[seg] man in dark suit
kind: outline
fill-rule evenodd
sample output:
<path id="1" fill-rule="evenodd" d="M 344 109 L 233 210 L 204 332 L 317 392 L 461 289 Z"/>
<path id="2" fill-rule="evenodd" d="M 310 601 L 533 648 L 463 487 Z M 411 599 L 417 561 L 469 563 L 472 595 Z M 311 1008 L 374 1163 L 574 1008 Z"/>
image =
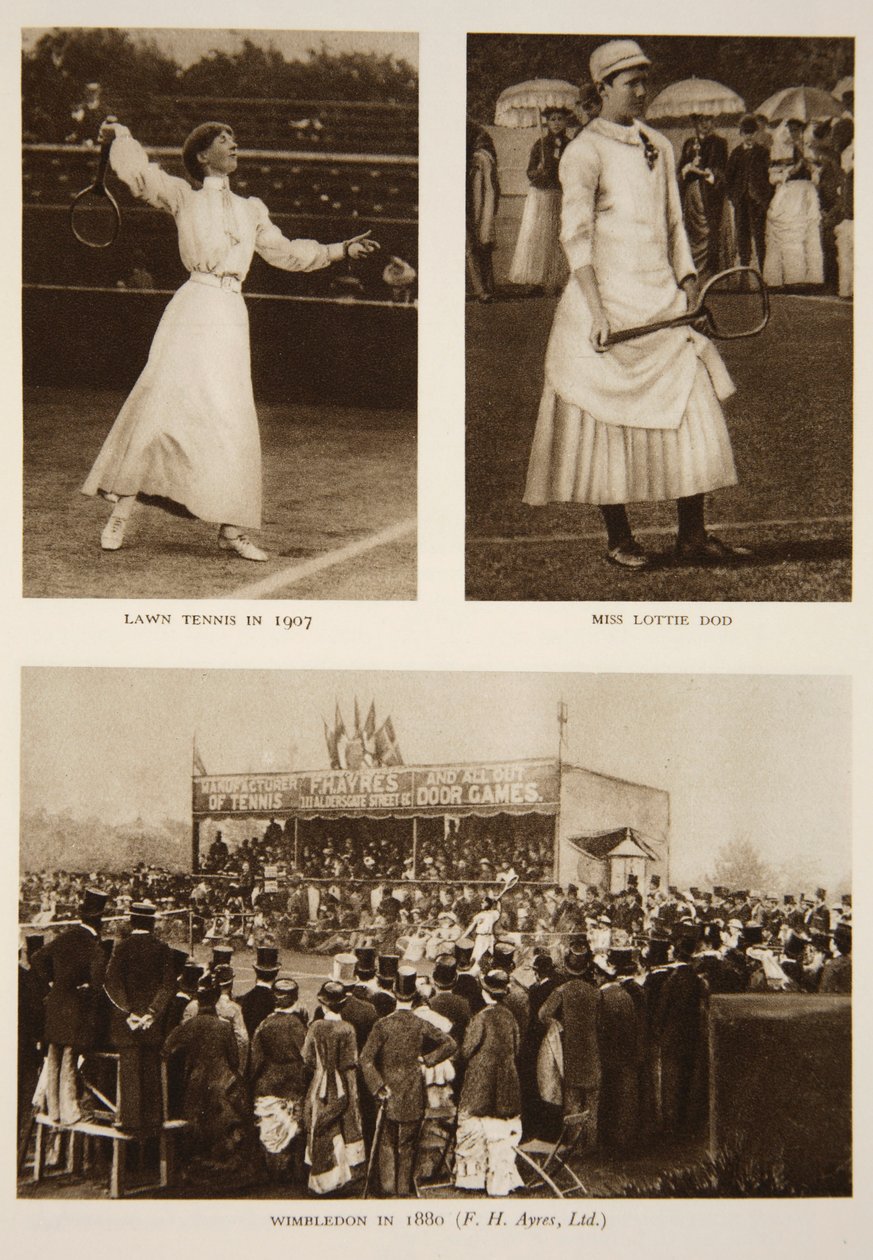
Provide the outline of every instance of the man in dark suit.
<path id="1" fill-rule="evenodd" d="M 379 1017 L 384 1017 L 395 1009 L 395 998 L 393 989 L 398 971 L 400 960 L 399 955 L 393 955 L 382 954 L 378 959 L 377 989 L 371 993 L 369 999 L 375 1008 Z"/>
<path id="2" fill-rule="evenodd" d="M 764 268 L 767 209 L 774 190 L 769 180 L 769 155 L 766 149 L 756 142 L 758 124 L 754 116 L 745 115 L 739 123 L 740 143 L 734 147 L 728 159 L 725 178 L 728 197 L 733 205 L 740 263 L 748 267 L 751 261 L 751 250 L 754 243 L 759 270 Z"/>
<path id="3" fill-rule="evenodd" d="M 106 961 L 99 934 L 108 895 L 94 889 L 87 889 L 80 910 L 80 920 L 34 954 L 32 964 L 36 980 L 47 990 L 44 1038 L 48 1046 L 46 1076 L 46 1111 L 53 1123 L 72 1124 L 81 1120 L 79 1083 L 76 1068 L 78 1053 L 95 1047 L 99 1012 L 99 1001 Z"/>
<path id="4" fill-rule="evenodd" d="M 669 971 L 655 1002 L 651 1030 L 658 1047 L 661 1069 L 661 1094 L 663 1127 L 667 1136 L 689 1135 L 697 1129 L 701 1120 L 700 1108 L 704 1042 L 702 1036 L 705 983 L 691 965 L 701 936 L 699 924 L 679 924 L 673 944 L 674 965 Z"/>
<path id="5" fill-rule="evenodd" d="M 851 958 L 852 940 L 852 925 L 840 922 L 834 930 L 833 939 L 836 956 L 824 962 L 819 978 L 818 992 L 822 993 L 837 994 L 852 994 L 852 962 Z"/>
<path id="6" fill-rule="evenodd" d="M 29 1121 L 32 1114 L 32 1101 L 40 1073 L 45 1020 L 44 993 L 43 985 L 33 969 L 32 958 L 44 946 L 44 935 L 30 935 L 25 938 L 24 958 L 20 958 L 18 972 L 18 1039 L 17 1043 L 18 1089 L 18 1111 L 17 1116 L 19 1137 L 29 1128 Z"/>
<path id="7" fill-rule="evenodd" d="M 408 967 L 398 969 L 395 985 L 396 1009 L 376 1022 L 362 1053 L 360 1063 L 365 1083 L 370 1092 L 384 1108 L 384 1118 L 378 1149 L 378 1165 L 382 1190 L 385 1195 L 407 1197 L 411 1194 L 416 1138 L 425 1112 L 426 1096 L 422 1067 L 432 1067 L 453 1055 L 457 1049 L 453 1039 L 413 1013 L 412 1004 L 416 994 L 416 971 Z"/>
<path id="8" fill-rule="evenodd" d="M 472 1015 L 485 1006 L 478 974 L 478 970 L 472 962 L 472 955 L 474 947 L 472 940 L 464 939 L 454 943 L 454 954 L 457 967 L 457 975 L 453 992 L 467 1000 Z"/>
<path id="9" fill-rule="evenodd" d="M 303 1101 L 309 1076 L 301 1054 L 307 1030 L 306 1012 L 298 1005 L 298 985 L 293 979 L 276 979 L 274 986 L 275 1008 L 258 1024 L 253 1036 L 250 1058 L 250 1080 L 256 1118 L 260 1127 L 261 1142 L 266 1152 L 267 1170 L 273 1180 L 289 1180 L 301 1185 L 304 1178 L 303 1156 L 305 1143 L 302 1122 Z"/>
<path id="10" fill-rule="evenodd" d="M 644 1050 L 642 1022 L 645 1018 L 645 999 L 639 989 L 639 1003 L 626 984 L 636 969 L 633 950 L 629 948 L 611 948 L 602 964 L 605 974 L 601 987 L 597 1021 L 601 1074 L 598 1122 L 599 1141 L 605 1150 L 620 1152 L 629 1149 L 639 1132 L 639 1079 Z"/>
<path id="11" fill-rule="evenodd" d="M 462 1043 L 465 1030 L 471 1015 L 470 1006 L 467 1000 L 455 992 L 455 986 L 457 979 L 457 964 L 454 956 L 450 954 L 442 954 L 436 958 L 432 975 L 432 979 L 435 991 L 429 1002 L 430 1008 L 451 1021 L 450 1035 L 459 1048 Z"/>
<path id="12" fill-rule="evenodd" d="M 128 1130 L 138 1130 L 158 1125 L 162 1118 L 160 1079 L 160 1050 L 163 1039 L 164 1013 L 175 991 L 174 963 L 171 948 L 154 936 L 156 907 L 147 901 L 130 905 L 130 935 L 116 946 L 106 970 L 105 990 L 114 1007 L 110 1025 L 110 1040 L 119 1053 L 119 1064 L 116 1127 Z"/>
<path id="13" fill-rule="evenodd" d="M 565 956 L 564 968 L 568 979 L 543 1002 L 539 1010 L 539 1021 L 544 1024 L 555 1018 L 563 1029 L 563 1114 L 572 1134 L 580 1138 L 576 1148 L 584 1152 L 597 1145 L 597 1121 L 601 1076 L 601 1067 L 597 1033 L 598 991 L 587 978 L 590 961 L 590 952 L 570 949 Z"/>
<path id="14" fill-rule="evenodd" d="M 256 979 L 254 987 L 240 997 L 239 1001 L 248 1035 L 252 1038 L 258 1025 L 275 1009 L 274 982 L 278 974 L 278 948 L 258 945 L 254 968 Z"/>

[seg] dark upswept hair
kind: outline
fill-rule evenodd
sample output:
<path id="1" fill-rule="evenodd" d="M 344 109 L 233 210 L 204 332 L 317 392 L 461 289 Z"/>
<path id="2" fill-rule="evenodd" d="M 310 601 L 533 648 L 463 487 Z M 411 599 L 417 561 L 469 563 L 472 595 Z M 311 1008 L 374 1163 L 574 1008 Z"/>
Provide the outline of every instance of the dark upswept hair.
<path id="1" fill-rule="evenodd" d="M 227 131 L 235 138 L 234 128 L 226 123 L 215 121 L 208 121 L 197 126 L 188 136 L 184 142 L 182 149 L 182 161 L 189 176 L 197 183 L 203 183 L 203 169 L 198 160 L 198 156 L 209 148 L 215 139 L 223 132 Z"/>

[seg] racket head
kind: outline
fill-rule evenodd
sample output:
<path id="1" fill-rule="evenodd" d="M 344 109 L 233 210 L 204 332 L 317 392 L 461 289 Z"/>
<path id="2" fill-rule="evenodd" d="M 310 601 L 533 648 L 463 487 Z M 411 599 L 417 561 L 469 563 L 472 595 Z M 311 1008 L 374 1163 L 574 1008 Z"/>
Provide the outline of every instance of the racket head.
<path id="1" fill-rule="evenodd" d="M 748 266 L 740 266 L 728 269 L 712 277 L 703 288 L 694 316 L 705 318 L 708 335 L 720 340 L 740 339 L 759 334 L 767 325 L 770 316 L 769 293 L 761 275 L 756 269 Z"/>
<path id="2" fill-rule="evenodd" d="M 70 228 L 75 239 L 85 246 L 95 249 L 107 248 L 113 244 L 118 234 L 121 220 L 120 208 L 112 194 L 105 188 L 94 184 L 82 190 L 72 201 L 69 213 Z"/>
<path id="3" fill-rule="evenodd" d="M 121 218 L 120 209 L 113 195 L 104 185 L 114 136 L 108 136 L 101 145 L 96 177 L 93 183 L 78 193 L 71 203 L 69 215 L 71 231 L 80 243 L 91 248 L 107 248 L 115 241 L 119 230 Z M 111 117 L 106 121 L 116 121 Z"/>

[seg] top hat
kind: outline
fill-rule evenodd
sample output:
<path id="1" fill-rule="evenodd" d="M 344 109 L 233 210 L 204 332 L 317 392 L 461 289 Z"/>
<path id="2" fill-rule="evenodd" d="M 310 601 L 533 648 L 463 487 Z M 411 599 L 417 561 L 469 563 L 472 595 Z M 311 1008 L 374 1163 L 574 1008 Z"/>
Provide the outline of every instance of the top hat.
<path id="1" fill-rule="evenodd" d="M 45 938 L 43 934 L 33 934 L 25 937 L 25 947 L 27 960 L 30 961 L 33 956 L 38 950 L 42 948 L 45 942 Z"/>
<path id="2" fill-rule="evenodd" d="M 482 978 L 482 986 L 490 995 L 498 998 L 505 996 L 508 991 L 509 985 L 509 977 L 507 973 L 501 969 L 496 968 L 488 971 Z"/>
<path id="3" fill-rule="evenodd" d="M 433 983 L 437 987 L 443 989 L 451 989 L 457 978 L 457 964 L 454 955 L 444 954 L 437 957 L 432 974 Z"/>
<path id="4" fill-rule="evenodd" d="M 515 947 L 511 942 L 505 941 L 496 941 L 493 947 L 492 954 L 493 965 L 497 969 L 508 972 L 512 971 L 514 967 L 515 951 Z"/>
<path id="5" fill-rule="evenodd" d="M 189 957 L 187 950 L 175 948 L 171 949 L 173 961 L 174 975 L 178 978 L 183 974 L 185 966 L 188 963 Z"/>
<path id="6" fill-rule="evenodd" d="M 650 937 L 644 953 L 644 960 L 650 967 L 665 965 L 669 962 L 669 950 L 670 944 L 669 940 L 663 937 Z"/>
<path id="7" fill-rule="evenodd" d="M 340 981 L 346 984 L 350 983 L 354 977 L 355 957 L 353 954 L 343 952 L 334 956 L 332 962 L 332 979 Z"/>
<path id="8" fill-rule="evenodd" d="M 723 885 L 714 885 L 713 890 L 713 895 L 723 899 L 729 896 L 729 889 Z"/>
<path id="9" fill-rule="evenodd" d="M 215 945 L 212 950 L 211 966 L 213 969 L 222 965 L 229 965 L 234 952 L 232 947 L 228 945 Z"/>
<path id="10" fill-rule="evenodd" d="M 102 917 L 110 895 L 94 888 L 87 888 L 83 895 L 79 913 L 82 919 L 96 919 Z"/>
<path id="11" fill-rule="evenodd" d="M 652 62 L 646 56 L 636 41 L 629 39 L 613 39 L 595 48 L 590 57 L 589 68 L 591 79 L 596 83 L 602 83 L 610 76 L 629 69 L 650 66 Z"/>
<path id="12" fill-rule="evenodd" d="M 380 954 L 378 957 L 378 975 L 380 979 L 391 980 L 396 976 L 399 967 L 400 959 L 399 955 L 389 954 Z"/>
<path id="13" fill-rule="evenodd" d="M 625 974 L 635 969 L 636 956 L 636 952 L 633 948 L 625 947 L 613 947 L 608 950 L 607 959 L 610 965 L 615 968 L 616 974 Z"/>
<path id="14" fill-rule="evenodd" d="M 763 944 L 763 929 L 762 925 L 749 923 L 743 925 L 741 933 L 741 943 L 747 946 L 751 945 L 755 946 Z"/>
<path id="15" fill-rule="evenodd" d="M 183 969 L 180 980 L 180 984 L 183 990 L 187 992 L 195 992 L 203 975 L 205 970 L 203 966 L 193 961 L 187 961 Z"/>
<path id="16" fill-rule="evenodd" d="M 156 906 L 150 901 L 141 901 L 130 904 L 130 922 L 132 927 L 152 929 L 156 923 Z"/>
<path id="17" fill-rule="evenodd" d="M 356 976 L 361 979 L 370 979 L 376 974 L 376 951 L 374 947 L 368 946 L 362 946 L 355 949 L 355 955 L 356 959 L 354 971 Z"/>
<path id="18" fill-rule="evenodd" d="M 796 904 L 795 897 L 793 894 L 784 894 L 783 899 L 783 904 L 787 906 Z"/>
<path id="19" fill-rule="evenodd" d="M 668 893 L 675 896 L 679 893 L 678 887 L 675 885 L 668 885 Z"/>
<path id="20" fill-rule="evenodd" d="M 696 900 L 700 898 L 701 894 L 701 890 L 695 886 L 691 886 L 689 889 L 692 898 Z"/>
<path id="21" fill-rule="evenodd" d="M 393 990 L 398 1001 L 410 1001 L 416 994 L 417 973 L 415 967 L 406 966 L 398 968 L 394 981 Z"/>
<path id="22" fill-rule="evenodd" d="M 661 883 L 661 879 L 660 875 L 655 874 L 650 877 L 650 887 L 654 889 L 659 888 Z"/>
<path id="23" fill-rule="evenodd" d="M 278 972 L 278 967 L 279 951 L 277 947 L 271 946 L 257 946 L 256 951 L 256 957 L 254 968 L 256 974 L 273 975 Z"/>
<path id="24" fill-rule="evenodd" d="M 637 875 L 633 873 L 629 873 L 627 877 L 627 888 L 637 888 L 639 880 Z"/>
<path id="25" fill-rule="evenodd" d="M 474 946 L 474 942 L 467 940 L 454 942 L 454 954 L 459 969 L 464 969 L 470 966 Z"/>
<path id="26" fill-rule="evenodd" d="M 344 985 L 335 980 L 327 980 L 322 985 L 317 996 L 322 1005 L 332 1011 L 339 1011 L 347 1000 L 347 993 Z"/>

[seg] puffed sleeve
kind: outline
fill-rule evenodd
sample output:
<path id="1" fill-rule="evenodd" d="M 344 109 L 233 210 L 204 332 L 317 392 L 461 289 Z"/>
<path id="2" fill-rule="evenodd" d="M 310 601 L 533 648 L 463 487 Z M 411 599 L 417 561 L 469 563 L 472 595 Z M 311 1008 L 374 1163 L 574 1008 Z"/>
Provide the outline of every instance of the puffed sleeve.
<path id="1" fill-rule="evenodd" d="M 289 240 L 270 219 L 266 204 L 253 197 L 251 202 L 256 218 L 255 250 L 266 262 L 275 267 L 290 271 L 312 271 L 325 268 L 332 262 L 340 261 L 343 256 L 342 243 L 327 245 L 309 239 Z"/>
<path id="2" fill-rule="evenodd" d="M 592 250 L 596 196 L 600 175 L 600 161 L 596 146 L 585 136 L 567 146 L 560 160 L 559 175 L 562 189 L 561 240 L 571 271 L 591 265 L 593 260 Z"/>
<path id="3" fill-rule="evenodd" d="M 685 229 L 678 183 L 672 162 L 667 160 L 668 154 L 662 149 L 666 179 L 668 246 L 673 273 L 678 283 L 688 277 L 696 277 L 697 273 Z"/>
<path id="4" fill-rule="evenodd" d="M 128 187 L 136 198 L 144 201 L 175 216 L 192 190 L 186 180 L 166 174 L 157 164 L 150 161 L 144 149 L 132 136 L 127 128 L 119 125 L 110 152 L 110 163 L 113 170 Z"/>

